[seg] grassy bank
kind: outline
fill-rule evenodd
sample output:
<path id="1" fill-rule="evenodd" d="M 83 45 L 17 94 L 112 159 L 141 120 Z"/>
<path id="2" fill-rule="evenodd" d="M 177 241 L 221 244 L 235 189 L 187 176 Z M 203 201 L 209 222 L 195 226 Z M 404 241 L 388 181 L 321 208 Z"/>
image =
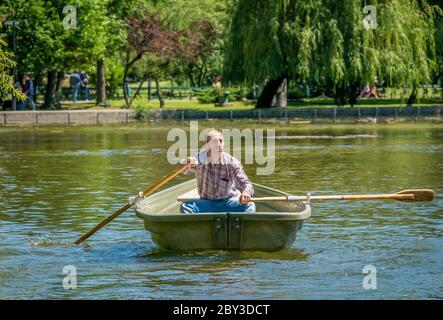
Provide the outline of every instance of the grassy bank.
<path id="1" fill-rule="evenodd" d="M 212 103 L 208 104 L 200 103 L 195 99 L 191 100 L 187 99 L 179 100 L 175 99 L 171 100 L 165 99 L 165 109 L 174 109 L 197 110 L 207 111 L 216 110 L 246 110 L 254 108 L 254 102 L 250 100 L 248 101 L 231 101 L 229 106 L 221 107 L 217 107 Z M 76 103 L 68 102 L 62 102 L 62 110 L 77 110 L 88 109 L 97 110 L 113 108 L 114 109 L 122 109 L 126 107 L 123 99 L 117 100 L 108 100 L 109 107 L 104 107 L 96 106 L 94 101 L 85 102 L 81 101 Z M 301 108 L 305 107 L 312 108 L 337 108 L 333 99 L 327 98 L 322 98 L 318 99 L 306 99 L 288 102 L 288 108 Z M 406 106 L 406 99 L 359 99 L 358 104 L 354 107 L 381 107 Z M 146 111 L 159 109 L 159 104 L 158 100 L 153 100 L 149 101 L 145 98 L 137 98 L 133 103 L 132 108 L 138 111 Z M 443 99 L 433 98 L 421 99 L 413 106 L 443 106 Z M 344 108 L 351 108 L 347 104 Z"/>

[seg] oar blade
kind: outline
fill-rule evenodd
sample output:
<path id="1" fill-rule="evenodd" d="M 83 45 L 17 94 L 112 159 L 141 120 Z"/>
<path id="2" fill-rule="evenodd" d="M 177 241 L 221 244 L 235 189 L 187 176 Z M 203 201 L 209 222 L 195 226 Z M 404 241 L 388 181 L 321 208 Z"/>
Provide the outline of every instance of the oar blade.
<path id="1" fill-rule="evenodd" d="M 431 201 L 434 199 L 435 195 L 435 191 L 430 189 L 413 189 L 409 190 L 404 190 L 396 193 L 399 194 L 413 194 L 414 198 L 410 200 L 401 200 L 404 201 L 412 201 L 416 202 L 423 201 Z"/>

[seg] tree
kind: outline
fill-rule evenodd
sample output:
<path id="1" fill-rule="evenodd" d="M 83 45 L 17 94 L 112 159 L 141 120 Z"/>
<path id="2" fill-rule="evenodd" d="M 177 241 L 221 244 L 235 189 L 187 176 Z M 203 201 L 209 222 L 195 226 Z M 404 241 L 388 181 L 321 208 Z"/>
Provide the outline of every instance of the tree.
<path id="1" fill-rule="evenodd" d="M 7 44 L 4 39 L 0 38 L 0 100 L 4 94 L 12 93 L 20 100 L 25 100 L 26 98 L 23 93 L 14 86 L 14 78 L 11 74 L 12 69 L 16 68 L 16 62 L 12 59 L 14 59 L 14 54 L 6 50 Z M 5 12 L 7 11 L 5 7 L 1 7 L 0 16 L 0 30 L 3 22 L 6 16 Z"/>
<path id="2" fill-rule="evenodd" d="M 124 91 L 124 96 L 127 108 L 130 108 L 133 101 L 137 95 L 142 85 L 148 79 L 142 78 L 140 83 L 132 99 L 128 96 L 127 89 L 127 79 L 130 68 L 145 55 L 152 55 L 157 57 L 161 61 L 151 67 L 158 69 L 162 69 L 168 66 L 171 59 L 175 58 L 179 49 L 179 34 L 166 28 L 163 22 L 159 19 L 155 13 L 147 11 L 142 15 L 136 15 L 129 17 L 126 24 L 127 30 L 127 46 L 124 77 L 123 79 Z M 158 79 L 156 76 L 155 80 L 160 102 L 160 107 L 163 107 L 164 103 L 161 96 L 161 91 L 159 87 Z"/>
<path id="3" fill-rule="evenodd" d="M 11 75 L 11 71 L 16 65 L 16 63 L 13 59 L 13 54 L 5 50 L 2 48 L 6 47 L 6 42 L 0 38 L 0 98 L 7 93 L 12 93 L 21 100 L 25 100 L 25 97 L 21 91 L 14 87 L 14 80 Z"/>
<path id="4" fill-rule="evenodd" d="M 181 67 L 181 71 L 189 80 L 192 86 L 203 86 L 212 82 L 211 77 L 220 74 L 223 64 L 225 41 L 227 33 L 226 25 L 229 20 L 228 9 L 231 4 L 232 0 L 225 1 L 211 0 L 173 0 L 163 7 L 166 24 L 176 31 L 180 31 L 183 44 L 194 42 L 198 42 L 194 48 L 189 48 L 195 50 L 190 60 L 186 55 L 178 59 Z"/>
<path id="5" fill-rule="evenodd" d="M 433 78 L 433 83 L 438 83 L 438 81 L 441 81 L 441 85 L 443 89 L 443 1 L 439 0 L 430 0 L 430 4 L 438 6 L 440 14 L 437 16 L 435 21 L 436 27 L 436 52 L 438 63 L 438 70 Z"/>
<path id="6" fill-rule="evenodd" d="M 216 33 L 212 24 L 207 21 L 193 21 L 188 28 L 181 32 L 180 37 L 180 49 L 178 54 L 178 58 L 183 66 L 184 72 L 188 77 L 192 87 L 198 86 L 202 86 L 208 73 L 208 57 L 213 52 L 213 48 L 216 37 Z"/>
<path id="7" fill-rule="evenodd" d="M 375 2 L 378 26 L 375 30 L 364 28 L 362 22 L 365 17 L 363 11 L 366 1 L 360 0 L 338 0 L 334 1 L 306 0 L 278 0 L 274 1 L 238 0 L 233 8 L 225 60 L 225 77 L 239 81 L 247 80 L 257 82 L 268 81 L 255 107 L 270 107 L 273 96 L 284 79 L 288 78 L 300 82 L 304 81 L 313 87 L 332 88 L 340 104 L 344 103 L 344 96 L 353 96 L 353 89 L 365 82 L 373 83 L 375 78 L 388 85 L 416 85 L 423 81 L 429 81 L 430 75 L 435 68 L 434 10 L 425 1 L 419 0 L 402 1 L 398 0 L 387 0 Z"/>
<path id="8" fill-rule="evenodd" d="M 443 18 L 440 18 L 437 23 L 438 27 L 437 28 L 437 34 L 436 38 L 438 39 L 437 46 L 437 54 L 438 60 L 439 70 L 434 78 L 434 83 L 437 83 L 440 79 L 443 89 Z"/>
<path id="9" fill-rule="evenodd" d="M 76 11 L 76 25 L 65 24 L 69 14 L 63 12 L 67 2 L 60 0 L 47 1 L 41 0 L 35 0 L 31 2 L 24 0 L 4 0 L 7 8 L 14 8 L 15 18 L 21 20 L 20 29 L 17 35 L 17 63 L 19 73 L 34 72 L 36 79 L 36 86 L 42 83 L 43 75 L 46 74 L 46 89 L 44 107 L 53 108 L 58 105 L 58 98 L 61 88 L 61 82 L 64 77 L 64 72 L 96 65 L 96 61 L 105 57 L 107 53 L 106 48 L 113 44 L 115 38 L 120 37 L 113 32 L 118 22 L 114 21 L 107 15 L 106 6 L 109 0 L 99 0 L 79 1 L 74 3 Z"/>

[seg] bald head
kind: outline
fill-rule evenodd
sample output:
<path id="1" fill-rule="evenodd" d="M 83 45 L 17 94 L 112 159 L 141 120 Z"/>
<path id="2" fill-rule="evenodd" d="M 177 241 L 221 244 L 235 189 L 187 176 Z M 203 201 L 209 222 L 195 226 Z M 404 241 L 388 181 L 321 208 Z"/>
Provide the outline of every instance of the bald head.
<path id="1" fill-rule="evenodd" d="M 215 153 L 219 153 L 223 152 L 224 144 L 224 139 L 223 135 L 220 131 L 215 129 L 211 129 L 206 133 L 205 137 L 206 143 L 206 147 L 208 151 L 211 150 L 215 152 Z"/>
<path id="2" fill-rule="evenodd" d="M 216 139 L 220 137 L 221 136 L 223 137 L 222 133 L 218 130 L 214 129 L 211 129 L 206 133 L 205 138 L 206 143 L 210 142 L 212 139 Z"/>

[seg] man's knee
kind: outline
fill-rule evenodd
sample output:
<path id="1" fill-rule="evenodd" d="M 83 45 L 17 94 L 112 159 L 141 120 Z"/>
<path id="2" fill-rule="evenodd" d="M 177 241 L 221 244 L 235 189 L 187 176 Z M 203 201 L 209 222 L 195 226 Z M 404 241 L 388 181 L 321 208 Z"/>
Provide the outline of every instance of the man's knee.
<path id="1" fill-rule="evenodd" d="M 228 199 L 226 203 L 226 207 L 227 211 L 232 210 L 235 212 L 255 212 L 256 210 L 256 208 L 255 203 L 251 202 L 246 204 L 241 204 L 238 198 L 234 197 L 229 199 Z"/>
<path id="2" fill-rule="evenodd" d="M 255 203 L 251 202 L 247 204 L 246 203 L 246 208 L 245 212 L 256 212 L 256 207 Z"/>

